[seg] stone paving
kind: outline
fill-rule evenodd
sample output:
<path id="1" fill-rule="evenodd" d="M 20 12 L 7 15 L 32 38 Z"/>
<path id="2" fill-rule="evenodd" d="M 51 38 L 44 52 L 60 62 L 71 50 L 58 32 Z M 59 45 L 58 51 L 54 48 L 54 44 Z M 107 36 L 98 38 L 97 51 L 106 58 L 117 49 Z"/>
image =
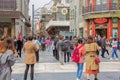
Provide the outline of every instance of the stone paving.
<path id="1" fill-rule="evenodd" d="M 36 64 L 35 67 L 35 79 L 33 80 L 75 80 L 76 78 L 76 64 L 72 62 L 67 63 L 63 65 L 59 65 L 61 64 L 53 57 L 51 52 L 47 53 L 49 52 L 40 52 L 40 63 Z M 100 70 L 99 77 L 98 75 L 99 80 L 120 80 L 120 60 L 116 61 L 117 60 L 109 60 L 110 56 L 106 55 L 107 58 L 102 58 L 100 57 L 102 62 L 100 64 Z M 25 68 L 25 64 L 23 63 L 24 57 L 25 54 L 22 54 L 22 59 L 19 59 L 17 63 L 13 66 L 13 71 L 12 78 L 14 78 L 16 80 L 23 80 L 23 77 L 24 73 L 23 75 Z M 84 72 L 81 78 L 81 80 L 88 80 L 86 79 L 86 75 Z M 92 75 L 91 80 L 94 80 Z M 28 80 L 30 80 L 29 76 L 28 74 Z M 120 57 L 120 54 L 119 55 Z"/>

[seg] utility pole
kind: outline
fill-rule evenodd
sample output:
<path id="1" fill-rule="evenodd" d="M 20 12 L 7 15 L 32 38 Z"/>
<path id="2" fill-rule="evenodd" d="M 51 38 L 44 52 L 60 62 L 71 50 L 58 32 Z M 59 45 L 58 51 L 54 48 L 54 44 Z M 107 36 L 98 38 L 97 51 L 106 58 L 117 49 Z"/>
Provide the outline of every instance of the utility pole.
<path id="1" fill-rule="evenodd" d="M 32 36 L 34 36 L 34 3 L 32 6 Z"/>
<path id="2" fill-rule="evenodd" d="M 77 34 L 76 23 L 76 6 L 74 6 L 74 36 L 78 35 Z"/>

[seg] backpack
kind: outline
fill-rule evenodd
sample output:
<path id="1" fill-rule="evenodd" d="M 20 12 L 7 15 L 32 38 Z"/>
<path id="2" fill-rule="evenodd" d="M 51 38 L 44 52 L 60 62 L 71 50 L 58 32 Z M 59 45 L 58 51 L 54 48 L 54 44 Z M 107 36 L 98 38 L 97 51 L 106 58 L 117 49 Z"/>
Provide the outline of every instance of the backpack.
<path id="1" fill-rule="evenodd" d="M 79 48 L 75 48 L 73 52 L 71 58 L 72 56 L 72 61 L 77 63 L 78 61 L 79 63 L 79 49 L 83 47 L 81 45 Z"/>
<path id="2" fill-rule="evenodd" d="M 64 42 L 61 46 L 61 50 L 65 52 L 66 50 L 67 52 L 68 48 L 67 43 Z"/>

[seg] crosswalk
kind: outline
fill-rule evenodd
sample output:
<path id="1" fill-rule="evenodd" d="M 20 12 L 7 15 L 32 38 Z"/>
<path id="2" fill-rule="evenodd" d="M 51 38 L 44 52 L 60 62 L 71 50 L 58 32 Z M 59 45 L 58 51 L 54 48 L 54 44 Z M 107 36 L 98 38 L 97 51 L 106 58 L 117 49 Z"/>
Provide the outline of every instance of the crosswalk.
<path id="1" fill-rule="evenodd" d="M 35 73 L 57 73 L 72 72 L 76 72 L 76 70 L 77 68 L 75 63 L 71 62 L 67 63 L 63 65 L 62 65 L 58 62 L 51 63 L 47 62 L 49 63 L 39 63 L 35 64 L 35 68 L 33 69 L 35 69 Z M 100 65 L 100 72 L 120 72 L 120 62 L 101 62 Z M 17 63 L 11 68 L 13 68 L 13 72 L 11 73 L 15 74 L 24 73 L 25 68 L 25 64 L 23 63 Z M 84 72 L 85 70 L 85 64 L 84 66 Z"/>

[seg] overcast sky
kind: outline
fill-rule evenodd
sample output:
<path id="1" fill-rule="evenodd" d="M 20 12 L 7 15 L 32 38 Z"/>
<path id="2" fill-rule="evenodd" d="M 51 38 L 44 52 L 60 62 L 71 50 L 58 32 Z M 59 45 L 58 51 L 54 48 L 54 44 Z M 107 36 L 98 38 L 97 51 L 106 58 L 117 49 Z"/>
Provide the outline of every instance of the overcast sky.
<path id="1" fill-rule="evenodd" d="M 52 0 L 30 0 L 29 9 L 29 14 L 31 17 L 32 13 L 32 4 L 34 4 L 34 10 L 39 9 L 37 8 L 42 7 L 50 1 Z"/>

